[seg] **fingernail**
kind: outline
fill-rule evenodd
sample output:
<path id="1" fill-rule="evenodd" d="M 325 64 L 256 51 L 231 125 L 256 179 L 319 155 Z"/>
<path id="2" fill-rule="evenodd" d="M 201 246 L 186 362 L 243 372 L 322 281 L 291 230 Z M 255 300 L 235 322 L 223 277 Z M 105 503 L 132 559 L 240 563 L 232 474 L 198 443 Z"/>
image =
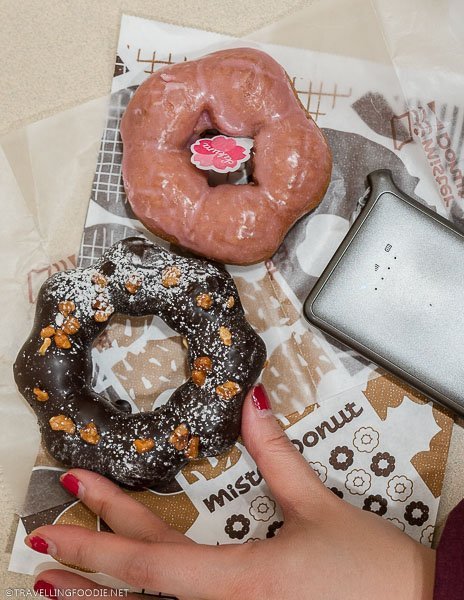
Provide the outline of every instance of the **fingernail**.
<path id="1" fill-rule="evenodd" d="M 44 596 L 48 598 L 56 598 L 57 596 L 55 587 L 51 584 L 43 580 L 37 580 L 34 584 L 33 588 L 36 593 L 40 595 Z"/>
<path id="2" fill-rule="evenodd" d="M 74 496 L 79 497 L 83 496 L 83 488 L 82 484 L 77 477 L 76 477 L 71 473 L 64 473 L 60 478 L 60 483 L 68 492 Z"/>
<path id="3" fill-rule="evenodd" d="M 253 403 L 258 412 L 262 417 L 272 412 L 271 409 L 271 405 L 268 396 L 264 387 L 261 383 L 253 388 L 252 397 Z"/>
<path id="4" fill-rule="evenodd" d="M 25 537 L 25 544 L 35 551 L 44 554 L 52 555 L 56 554 L 56 549 L 53 543 L 39 536 L 35 535 Z"/>

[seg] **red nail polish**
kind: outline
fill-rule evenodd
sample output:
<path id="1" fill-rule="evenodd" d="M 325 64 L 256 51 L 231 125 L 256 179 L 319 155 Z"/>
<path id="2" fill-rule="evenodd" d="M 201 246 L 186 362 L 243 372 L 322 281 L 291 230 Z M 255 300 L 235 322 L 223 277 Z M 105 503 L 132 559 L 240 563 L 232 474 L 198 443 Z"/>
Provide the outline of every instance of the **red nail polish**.
<path id="1" fill-rule="evenodd" d="M 258 411 L 271 410 L 271 407 L 269 399 L 265 389 L 263 385 L 259 384 L 253 388 L 252 395 L 252 399 L 255 406 Z"/>
<path id="2" fill-rule="evenodd" d="M 57 597 L 56 591 L 55 587 L 51 584 L 43 580 L 37 580 L 34 585 L 33 588 L 36 593 L 45 597 L 53 599 Z"/>
<path id="3" fill-rule="evenodd" d="M 79 486 L 80 482 L 72 473 L 67 473 L 60 477 L 60 482 L 63 487 L 72 495 L 77 496 L 79 491 Z"/>
<path id="4" fill-rule="evenodd" d="M 33 536 L 27 538 L 31 548 L 36 551 L 43 554 L 48 554 L 48 543 L 42 538 L 38 536 Z"/>

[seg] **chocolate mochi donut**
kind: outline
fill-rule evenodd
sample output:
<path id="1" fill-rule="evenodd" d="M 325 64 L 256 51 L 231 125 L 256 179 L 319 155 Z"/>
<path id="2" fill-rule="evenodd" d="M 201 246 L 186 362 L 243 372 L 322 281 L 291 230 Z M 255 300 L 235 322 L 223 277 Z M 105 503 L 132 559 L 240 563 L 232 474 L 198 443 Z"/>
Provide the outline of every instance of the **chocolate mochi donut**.
<path id="1" fill-rule="evenodd" d="M 92 267 L 56 273 L 43 284 L 38 297 L 35 321 L 30 336 L 20 351 L 14 366 L 14 375 L 18 388 L 36 413 L 45 444 L 51 455 L 66 466 L 84 468 L 96 471 L 129 488 L 152 487 L 169 482 L 189 460 L 222 453 L 234 444 L 240 432 L 241 408 L 245 395 L 261 372 L 266 356 L 264 343 L 246 321 L 235 284 L 224 268 L 204 260 L 180 257 L 141 238 L 128 238 L 114 245 Z M 130 404 L 123 401 L 111 402 L 92 389 L 92 344 L 115 313 L 131 316 L 157 315 L 187 340 L 190 378 L 173 393 L 167 403 L 150 412 L 130 413 Z"/>
<path id="2" fill-rule="evenodd" d="M 197 254 L 226 263 L 246 265 L 259 262 L 273 255 L 291 226 L 302 216 L 316 207 L 322 199 L 330 181 L 332 162 L 330 149 L 323 135 L 301 103 L 284 69 L 267 53 L 251 48 L 236 48 L 216 52 L 198 59 L 161 68 L 140 85 L 129 103 L 121 122 L 121 134 L 123 142 L 123 179 L 127 197 L 136 216 L 154 233 Z M 215 130 L 227 136 L 254 138 L 252 182 L 246 185 L 227 184 L 209 187 L 207 172 L 192 166 L 190 145 L 207 130 Z"/>

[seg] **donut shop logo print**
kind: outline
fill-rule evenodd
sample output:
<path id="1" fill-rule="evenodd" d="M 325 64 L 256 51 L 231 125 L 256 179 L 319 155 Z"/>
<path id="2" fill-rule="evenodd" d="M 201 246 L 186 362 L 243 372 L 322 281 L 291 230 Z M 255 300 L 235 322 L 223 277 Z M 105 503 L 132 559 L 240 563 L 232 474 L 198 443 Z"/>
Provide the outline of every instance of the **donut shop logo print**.
<path id="1" fill-rule="evenodd" d="M 418 105 L 411 113 L 413 132 L 421 146 L 426 158 L 440 195 L 445 207 L 450 207 L 455 201 L 464 199 L 464 173 L 460 165 L 460 146 L 462 139 L 462 128 L 459 140 L 453 149 L 454 133 L 457 123 L 457 117 L 453 115 L 447 122 L 437 115 L 439 108 L 446 112 L 446 105 L 439 107 L 432 101 L 425 106 Z"/>
<path id="2" fill-rule="evenodd" d="M 236 171 L 250 158 L 250 154 L 252 143 L 248 140 L 241 138 L 237 139 L 221 135 L 218 135 L 212 138 L 202 138 L 193 143 L 190 147 L 192 153 L 191 162 L 198 168 L 202 170 L 212 170 L 219 173 L 226 173 Z"/>

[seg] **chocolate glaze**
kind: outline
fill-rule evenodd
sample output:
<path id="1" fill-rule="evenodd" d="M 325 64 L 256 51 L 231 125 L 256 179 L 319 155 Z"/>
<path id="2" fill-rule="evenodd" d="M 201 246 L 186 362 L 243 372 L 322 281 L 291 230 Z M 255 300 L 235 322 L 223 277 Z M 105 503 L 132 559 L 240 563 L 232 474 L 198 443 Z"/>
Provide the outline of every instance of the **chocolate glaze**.
<path id="1" fill-rule="evenodd" d="M 51 454 L 64 465 L 94 470 L 130 488 L 151 487 L 171 480 L 188 460 L 183 450 L 176 450 L 169 440 L 173 430 L 181 424 L 187 425 L 190 436 L 199 436 L 199 458 L 223 453 L 234 444 L 240 432 L 241 408 L 246 393 L 259 375 L 266 357 L 264 343 L 246 321 L 235 284 L 225 269 L 204 260 L 180 257 L 140 238 L 128 238 L 111 247 L 93 267 L 56 273 L 45 282 L 39 293 L 35 320 L 31 334 L 19 353 L 14 366 L 15 379 L 20 391 L 36 413 L 45 444 Z M 102 292 L 116 313 L 132 316 L 156 314 L 188 341 L 188 362 L 191 369 L 196 358 L 208 355 L 213 365 L 201 387 L 189 379 L 176 390 L 165 405 L 151 412 L 130 414 L 125 401 L 110 402 L 91 388 L 92 366 L 91 353 L 92 343 L 110 322 L 97 322 L 92 302 Z M 52 335 L 52 343 L 43 356 L 38 352 L 42 344 L 41 330 L 51 324 L 56 328 L 62 327 L 58 304 L 66 300 L 74 301 L 75 308 L 71 315 L 79 319 L 80 329 L 68 337 L 72 347 L 65 349 L 57 348 Z M 51 430 L 49 419 L 63 414 L 75 423 L 75 433 Z M 181 270 L 179 283 L 172 287 L 163 287 L 163 270 L 173 264 Z M 230 399 L 223 398 L 215 389 L 226 381 L 233 381 L 241 387 L 239 393 Z M 90 423 L 94 424 L 100 437 L 96 445 L 81 439 L 79 431 Z M 142 276 L 142 284 L 136 293 L 130 294 L 124 285 L 128 277 L 135 273 Z M 139 454 L 133 445 L 134 439 L 154 439 L 154 448 Z M 208 310 L 198 307 L 195 298 L 199 293 L 208 293 L 214 301 Z M 225 346 L 218 333 L 221 326 L 230 329 L 233 344 Z M 108 278 L 103 290 L 91 281 L 97 272 Z M 46 402 L 38 400 L 33 388 L 38 388 L 48 394 Z M 236 300 L 232 308 L 225 304 L 231 295 Z"/>

